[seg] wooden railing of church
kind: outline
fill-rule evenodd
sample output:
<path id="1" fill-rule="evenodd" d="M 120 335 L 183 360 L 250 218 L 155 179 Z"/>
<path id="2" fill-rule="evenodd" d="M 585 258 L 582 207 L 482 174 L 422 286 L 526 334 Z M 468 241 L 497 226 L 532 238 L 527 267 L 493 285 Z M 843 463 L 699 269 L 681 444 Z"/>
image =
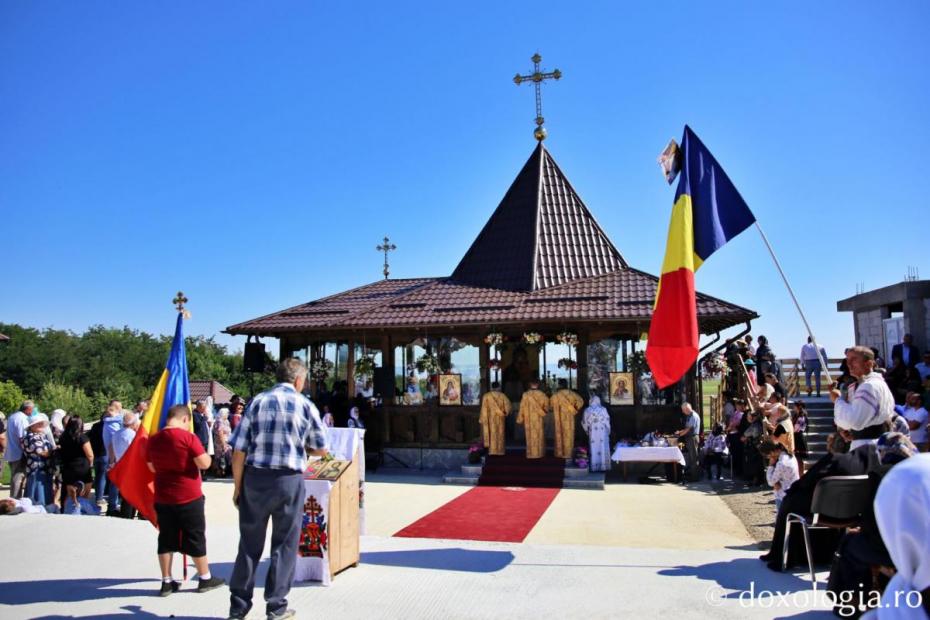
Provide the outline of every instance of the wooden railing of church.
<path id="1" fill-rule="evenodd" d="M 785 381 L 785 387 L 788 397 L 791 398 L 799 396 L 802 390 L 807 390 L 804 381 L 804 367 L 799 358 L 781 358 L 779 361 Z M 829 358 L 827 361 L 827 368 L 835 381 L 840 375 L 840 367 L 844 359 L 842 358 Z M 829 380 L 825 371 L 821 370 L 821 378 L 822 394 L 828 391 L 829 387 Z M 812 376 L 812 386 L 814 379 Z"/>

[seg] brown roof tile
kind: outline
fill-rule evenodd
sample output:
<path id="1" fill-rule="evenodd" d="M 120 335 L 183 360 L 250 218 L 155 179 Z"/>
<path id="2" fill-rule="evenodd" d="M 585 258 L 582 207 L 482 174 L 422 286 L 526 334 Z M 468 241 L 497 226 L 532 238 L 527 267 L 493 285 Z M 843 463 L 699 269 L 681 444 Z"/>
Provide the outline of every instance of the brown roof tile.
<path id="1" fill-rule="evenodd" d="M 349 292 L 230 327 L 228 333 L 268 335 L 285 332 L 333 329 L 356 329 L 540 322 L 560 323 L 589 321 L 646 323 L 650 320 L 657 282 L 656 277 L 631 268 L 627 268 L 529 293 L 470 286 L 445 278 L 416 280 L 416 285 L 397 286 L 390 295 L 379 295 L 377 303 L 363 304 L 356 300 L 369 298 L 366 292 L 387 291 L 384 280 Z M 697 307 L 702 331 L 709 333 L 755 318 L 755 312 L 698 292 Z M 298 309 L 314 307 L 313 315 Z"/>
<path id="2" fill-rule="evenodd" d="M 190 381 L 189 384 L 191 401 L 195 402 L 198 400 L 205 399 L 209 396 L 213 396 L 213 401 L 215 405 L 227 404 L 231 401 L 233 394 L 231 390 L 217 381 Z"/>
<path id="3" fill-rule="evenodd" d="M 658 280 L 655 276 L 630 268 L 592 216 L 548 152 L 539 144 L 451 277 L 380 281 L 229 327 L 227 334 L 279 335 L 288 332 L 465 325 L 521 323 L 530 322 L 562 324 L 588 321 L 617 322 L 646 327 L 650 318 Z M 757 317 L 753 311 L 698 293 L 697 308 L 701 331 L 711 333 Z"/>
<path id="4" fill-rule="evenodd" d="M 452 274 L 451 280 L 467 284 L 514 291 L 531 291 L 543 289 L 576 279 L 607 273 L 626 266 L 626 262 L 601 228 L 549 153 L 540 142 L 490 218 Z"/>

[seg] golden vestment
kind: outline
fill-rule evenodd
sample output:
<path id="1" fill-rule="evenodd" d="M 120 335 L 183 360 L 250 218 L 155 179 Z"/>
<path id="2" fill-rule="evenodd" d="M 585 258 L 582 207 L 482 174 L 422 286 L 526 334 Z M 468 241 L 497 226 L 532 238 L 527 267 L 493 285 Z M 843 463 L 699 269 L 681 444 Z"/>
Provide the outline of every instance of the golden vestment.
<path id="1" fill-rule="evenodd" d="M 481 425 L 484 445 L 490 455 L 505 455 L 505 418 L 511 411 L 511 402 L 508 396 L 499 391 L 492 391 L 485 394 L 482 398 L 479 421 Z"/>
<path id="2" fill-rule="evenodd" d="M 531 459 L 545 457 L 544 421 L 549 407 L 549 398 L 541 391 L 537 389 L 530 389 L 523 394 L 520 402 L 518 416 L 516 422 L 524 425 L 526 438 L 526 458 Z"/>
<path id="3" fill-rule="evenodd" d="M 575 429 L 575 417 L 583 406 L 584 402 L 580 395 L 569 389 L 560 389 L 552 396 L 550 401 L 554 413 L 555 433 L 555 457 L 567 459 L 571 458 L 574 447 Z"/>

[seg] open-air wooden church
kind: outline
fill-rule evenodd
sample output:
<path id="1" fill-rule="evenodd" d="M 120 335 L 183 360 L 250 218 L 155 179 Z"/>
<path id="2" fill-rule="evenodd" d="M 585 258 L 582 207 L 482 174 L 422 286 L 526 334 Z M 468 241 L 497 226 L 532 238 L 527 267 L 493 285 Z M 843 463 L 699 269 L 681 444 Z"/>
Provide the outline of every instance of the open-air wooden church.
<path id="1" fill-rule="evenodd" d="M 642 361 L 642 335 L 648 332 L 658 278 L 631 266 L 605 233 L 542 141 L 545 136 L 538 116 L 537 146 L 451 275 L 439 278 L 389 279 L 385 262 L 385 279 L 230 326 L 227 334 L 279 338 L 281 357 L 296 356 L 322 371 L 310 388 L 313 394 L 325 383 L 346 382 L 350 398 L 361 392 L 375 403 L 369 433 L 376 432 L 384 449 L 400 459 L 417 457 L 424 466 L 451 465 L 481 434 L 478 421 L 480 397 L 497 380 L 516 406 L 532 377 L 551 390 L 562 377 L 586 399 L 596 393 L 609 408 L 614 438 L 633 437 L 657 428 L 668 431 L 678 428 L 677 412 L 682 401 L 701 402 L 697 366 L 676 386 L 658 391 Z M 697 313 L 701 333 L 719 339 L 719 332 L 758 318 L 753 311 L 698 292 Z M 628 393 L 615 399 L 613 376 L 630 382 Z"/>

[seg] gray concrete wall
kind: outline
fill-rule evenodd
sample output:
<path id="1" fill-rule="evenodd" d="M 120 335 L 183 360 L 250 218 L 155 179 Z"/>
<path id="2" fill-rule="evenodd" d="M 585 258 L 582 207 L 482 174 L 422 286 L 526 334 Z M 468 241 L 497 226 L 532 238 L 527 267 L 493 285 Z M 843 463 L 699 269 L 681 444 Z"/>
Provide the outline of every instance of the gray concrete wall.
<path id="1" fill-rule="evenodd" d="M 855 338 L 856 344 L 871 347 L 875 347 L 882 352 L 882 357 L 887 357 L 884 347 L 883 325 L 882 321 L 891 315 L 884 307 L 872 310 L 855 312 Z"/>

